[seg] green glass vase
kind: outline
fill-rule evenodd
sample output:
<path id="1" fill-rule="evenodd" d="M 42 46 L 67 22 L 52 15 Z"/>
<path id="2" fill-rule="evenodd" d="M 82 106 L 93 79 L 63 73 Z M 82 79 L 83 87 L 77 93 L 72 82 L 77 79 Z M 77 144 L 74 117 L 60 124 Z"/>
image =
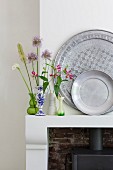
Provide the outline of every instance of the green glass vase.
<path id="1" fill-rule="evenodd" d="M 29 105 L 28 110 L 27 108 L 27 113 L 30 115 L 35 115 L 38 111 L 39 110 L 37 106 L 36 95 L 37 94 L 29 93 L 30 98 Z"/>
<path id="2" fill-rule="evenodd" d="M 65 114 L 63 106 L 63 103 L 64 97 L 60 96 L 58 97 L 59 103 L 59 107 L 57 113 L 58 116 L 64 116 Z"/>

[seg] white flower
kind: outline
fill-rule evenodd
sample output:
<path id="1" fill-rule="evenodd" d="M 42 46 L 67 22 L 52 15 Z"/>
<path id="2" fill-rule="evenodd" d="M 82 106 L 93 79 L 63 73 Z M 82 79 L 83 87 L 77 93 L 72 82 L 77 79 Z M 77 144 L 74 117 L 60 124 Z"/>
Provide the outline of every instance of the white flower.
<path id="1" fill-rule="evenodd" d="M 12 66 L 12 70 L 19 69 L 20 69 L 20 65 L 17 63 Z"/>

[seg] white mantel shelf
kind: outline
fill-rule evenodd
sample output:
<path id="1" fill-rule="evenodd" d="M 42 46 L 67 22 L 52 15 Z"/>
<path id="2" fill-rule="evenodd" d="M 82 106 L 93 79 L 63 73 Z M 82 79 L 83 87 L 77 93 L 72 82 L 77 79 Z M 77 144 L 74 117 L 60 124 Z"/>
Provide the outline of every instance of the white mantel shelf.
<path id="1" fill-rule="evenodd" d="M 113 127 L 113 115 L 109 115 L 107 114 L 105 115 L 96 116 L 80 115 L 75 115 L 59 116 L 48 116 L 50 115 L 44 116 L 34 116 L 28 115 L 26 116 L 26 120 L 27 122 L 25 123 L 31 123 L 32 124 L 37 123 L 41 125 L 41 126 L 54 127 Z M 27 125 L 29 124 L 25 124 Z"/>
<path id="2" fill-rule="evenodd" d="M 36 116 L 26 115 L 26 170 L 37 170 L 37 166 L 41 168 L 38 169 L 43 170 L 47 170 L 48 158 L 48 129 L 54 127 L 64 128 L 63 127 L 69 128 L 67 127 L 74 128 L 113 128 L 113 114 L 107 114 L 105 115 L 96 116 L 80 115 L 76 115 L 56 116 L 48 116 L 50 115 L 44 116 Z"/>

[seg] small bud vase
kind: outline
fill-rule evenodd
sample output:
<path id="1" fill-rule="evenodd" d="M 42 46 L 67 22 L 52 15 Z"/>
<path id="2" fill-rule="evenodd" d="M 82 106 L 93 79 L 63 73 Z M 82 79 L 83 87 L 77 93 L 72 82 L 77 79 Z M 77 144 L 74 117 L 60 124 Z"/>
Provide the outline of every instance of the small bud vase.
<path id="1" fill-rule="evenodd" d="M 29 105 L 30 105 L 27 110 L 27 113 L 30 115 L 35 115 L 38 111 L 37 103 L 36 98 L 36 94 L 30 93 L 29 94 L 30 98 Z"/>
<path id="2" fill-rule="evenodd" d="M 54 93 L 50 92 L 49 95 L 49 102 L 48 115 L 56 115 L 57 111 L 56 104 L 56 95 L 55 97 Z"/>
<path id="3" fill-rule="evenodd" d="M 37 89 L 38 91 L 36 96 L 39 110 L 38 111 L 35 115 L 38 116 L 45 116 L 45 114 L 42 109 L 43 109 L 44 102 L 45 98 L 45 94 L 43 94 L 43 86 L 38 86 Z"/>
<path id="4" fill-rule="evenodd" d="M 63 103 L 64 97 L 60 96 L 58 96 L 59 106 L 57 113 L 58 116 L 64 116 L 65 114 L 63 106 Z"/>

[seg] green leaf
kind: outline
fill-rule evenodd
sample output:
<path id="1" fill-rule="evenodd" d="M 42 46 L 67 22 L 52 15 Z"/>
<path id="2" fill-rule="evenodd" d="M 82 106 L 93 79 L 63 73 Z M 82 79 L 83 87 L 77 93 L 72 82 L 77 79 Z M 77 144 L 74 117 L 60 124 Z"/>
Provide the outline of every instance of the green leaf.
<path id="1" fill-rule="evenodd" d="M 47 78 L 43 76 L 40 76 L 38 77 L 45 81 L 49 81 L 48 80 Z"/>
<path id="2" fill-rule="evenodd" d="M 57 79 L 57 83 L 59 87 L 60 85 L 62 81 L 62 80 L 61 76 L 58 76 Z"/>
<path id="3" fill-rule="evenodd" d="M 44 68 L 43 66 L 43 70 L 46 70 L 45 66 Z"/>
<path id="4" fill-rule="evenodd" d="M 47 87 L 48 87 L 49 83 L 50 82 L 44 82 L 43 85 L 43 92 L 45 92 Z"/>
<path id="5" fill-rule="evenodd" d="M 46 71 L 42 71 L 42 74 L 47 73 L 49 72 Z"/>
<path id="6" fill-rule="evenodd" d="M 51 65 L 46 63 L 46 65 L 51 67 L 51 68 L 55 69 L 54 65 Z"/>
<path id="7" fill-rule="evenodd" d="M 57 84 L 55 86 L 54 84 L 54 89 L 56 97 L 58 97 L 59 92 L 60 88 Z"/>
<path id="8" fill-rule="evenodd" d="M 64 81 L 69 81 L 65 79 L 63 81 L 62 79 L 62 83 Z"/>
<path id="9" fill-rule="evenodd" d="M 63 70 L 64 74 L 66 74 L 66 70 L 65 69 Z"/>

